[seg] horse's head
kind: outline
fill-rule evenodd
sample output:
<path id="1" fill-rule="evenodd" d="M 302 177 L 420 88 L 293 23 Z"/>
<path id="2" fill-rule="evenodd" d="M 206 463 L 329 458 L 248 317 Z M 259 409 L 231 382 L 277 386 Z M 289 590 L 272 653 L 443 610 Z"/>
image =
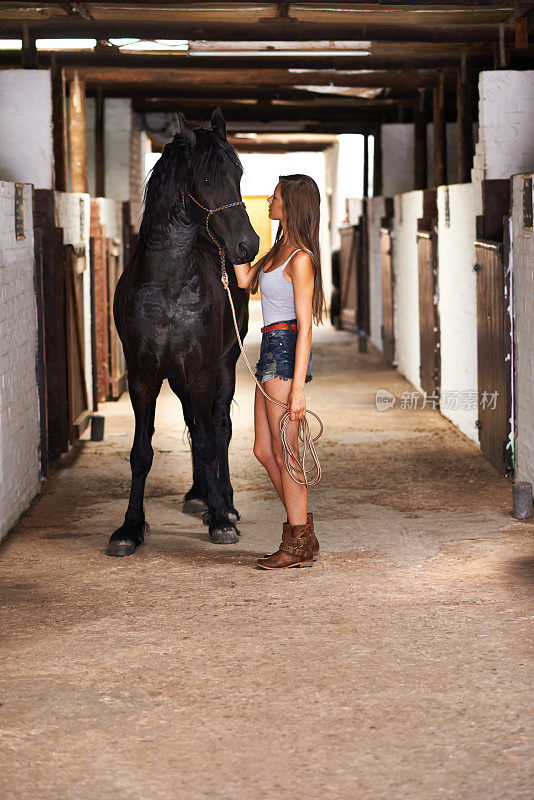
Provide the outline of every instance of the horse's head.
<path id="1" fill-rule="evenodd" d="M 183 116 L 178 114 L 180 129 L 175 135 L 175 143 L 186 146 L 187 160 L 187 189 L 184 193 L 185 204 L 190 218 L 200 225 L 205 225 L 206 213 L 192 198 L 206 209 L 218 209 L 224 206 L 241 201 L 240 182 L 243 170 L 236 152 L 226 138 L 226 125 L 221 109 L 217 108 L 213 113 L 211 119 L 211 128 L 197 128 L 193 130 L 188 127 Z M 242 263 L 254 260 L 259 248 L 259 238 L 252 227 L 244 205 L 240 204 L 218 211 L 210 216 L 209 225 L 211 231 L 228 253 L 232 263 Z"/>

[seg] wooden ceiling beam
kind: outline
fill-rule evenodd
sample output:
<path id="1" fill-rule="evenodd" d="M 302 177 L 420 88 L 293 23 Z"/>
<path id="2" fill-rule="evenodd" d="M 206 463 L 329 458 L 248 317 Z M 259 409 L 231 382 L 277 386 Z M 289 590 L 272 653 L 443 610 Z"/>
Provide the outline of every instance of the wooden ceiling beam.
<path id="1" fill-rule="evenodd" d="M 238 153 L 257 153 L 278 154 L 288 152 L 310 151 L 317 152 L 323 151 L 332 145 L 332 143 L 315 143 L 307 141 L 286 143 L 287 144 L 267 143 L 257 143 L 253 140 L 241 139 L 237 139 L 233 136 L 228 138 Z"/>
<path id="2" fill-rule="evenodd" d="M 361 41 L 384 42 L 473 43 L 499 43 L 499 24 L 445 24 L 439 25 L 380 23 L 359 24 L 342 22 L 300 22 L 279 20 L 254 23 L 238 23 L 221 21 L 207 22 L 174 21 L 156 22 L 130 20 L 96 20 L 67 16 L 59 18 L 26 22 L 31 35 L 36 38 L 94 38 L 98 40 L 120 37 L 124 38 L 208 40 L 213 41 Z M 2 37 L 21 37 L 23 22 L 4 17 L 2 21 Z M 512 42 L 514 35 L 514 26 L 507 24 L 504 31 L 506 41 Z"/>
<path id="3" fill-rule="evenodd" d="M 178 94 L 182 99 L 192 101 L 197 100 L 201 101 L 216 100 L 249 100 L 253 101 L 262 100 L 302 100 L 325 97 L 346 97 L 346 95 L 329 95 L 290 88 L 277 89 L 272 87 L 264 87 L 245 85 L 241 88 L 226 88 L 222 91 L 220 86 L 209 85 L 202 87 L 171 87 L 160 84 L 136 88 L 136 86 L 116 84 L 109 85 L 101 84 L 88 84 L 87 89 L 88 96 L 96 96 L 98 91 L 104 91 L 106 97 L 128 97 L 134 99 L 141 99 L 151 98 L 155 99 L 176 98 Z"/>
<path id="4" fill-rule="evenodd" d="M 414 102 L 414 97 L 408 98 L 390 98 L 345 105 L 314 104 L 286 105 L 277 105 L 260 103 L 253 105 L 244 105 L 228 103 L 222 103 L 223 112 L 226 120 L 238 122 L 305 121 L 303 120 L 319 121 L 323 119 L 333 121 L 346 121 L 354 119 L 360 114 L 379 114 L 384 110 L 393 109 L 397 114 L 400 107 L 405 107 L 410 116 Z M 188 119 L 197 121 L 209 119 L 214 107 L 213 103 L 188 103 L 178 98 L 174 103 L 171 99 L 162 101 L 158 100 L 133 101 L 134 111 L 147 113 L 156 111 L 173 112 L 180 111 Z"/>
<path id="5" fill-rule="evenodd" d="M 140 87 L 160 85 L 167 88 L 183 86 L 192 89 L 197 86 L 201 88 L 212 85 L 215 90 L 223 91 L 228 88 L 242 88 L 244 84 L 280 89 L 299 85 L 360 87 L 375 88 L 409 88 L 432 87 L 437 84 L 438 71 L 434 70 L 369 72 L 364 71 L 360 73 L 329 70 L 322 71 L 310 70 L 303 72 L 294 72 L 278 69 L 267 69 L 250 74 L 248 70 L 220 70 L 216 73 L 202 70 L 188 69 L 155 69 L 88 67 L 76 71 L 83 77 L 88 86 L 106 85 L 110 87 L 115 83 L 124 86 L 133 85 Z M 451 81 L 455 81 L 455 71 L 453 67 L 443 71 Z M 75 73 L 73 68 L 68 68 L 66 72 L 68 77 Z"/>
<path id="6" fill-rule="evenodd" d="M 360 3 L 354 0 L 314 0 L 313 6 L 317 8 L 324 7 L 328 8 L 345 6 L 354 8 L 359 5 L 367 10 L 375 5 L 377 11 L 390 8 L 391 9 L 413 6 L 416 11 L 421 5 L 421 0 L 374 0 L 374 2 Z M 448 0 L 427 0 L 427 6 L 438 9 L 442 8 L 473 9 L 513 9 L 517 0 Z M 143 0 L 139 4 L 145 6 L 158 6 L 175 7 L 179 9 L 184 6 L 190 7 L 197 5 L 204 7 L 209 6 L 209 1 L 203 0 Z M 110 8 L 115 7 L 119 9 L 125 6 L 124 0 L 90 0 L 84 5 L 93 6 L 103 5 Z M 42 8 L 43 2 L 24 2 L 16 5 L 33 6 Z M 279 5 L 279 0 L 261 0 L 261 5 L 270 5 L 275 6 Z M 224 5 L 242 4 L 242 0 L 224 0 Z M 71 3 L 57 3 L 57 5 L 75 5 Z M 221 6 L 220 2 L 213 5 Z"/>
<path id="7" fill-rule="evenodd" d="M 240 103 L 224 100 L 217 96 L 199 101 L 181 97 L 161 99 L 151 98 L 134 98 L 132 107 L 137 111 L 164 111 L 177 108 L 184 109 L 196 115 L 210 116 L 215 104 L 221 104 L 225 113 L 230 114 L 236 118 L 262 113 L 276 117 L 282 117 L 285 113 L 290 114 L 292 118 L 298 119 L 298 114 L 312 114 L 316 111 L 346 112 L 355 113 L 361 109 L 389 107 L 399 105 L 409 105 L 413 103 L 415 98 L 414 93 L 406 93 L 399 96 L 380 97 L 372 100 L 359 98 L 317 98 L 311 97 L 285 103 L 272 103 L 267 101 Z"/>
<path id="8" fill-rule="evenodd" d="M 183 54 L 154 54 L 126 52 L 110 47 L 90 51 L 58 52 L 38 51 L 38 59 L 41 66 L 49 65 L 53 56 L 57 65 L 80 69 L 88 67 L 159 69 L 200 69 L 208 71 L 231 70 L 295 69 L 336 70 L 370 69 L 375 70 L 427 70 L 457 66 L 462 54 L 457 52 L 443 53 L 439 51 L 422 55 L 399 51 L 390 55 L 384 54 L 365 56 L 346 56 L 292 55 L 288 53 L 283 56 L 261 55 L 250 56 L 220 55 L 214 56 Z M 482 53 L 479 46 L 466 45 L 462 50 L 470 65 L 482 68 L 491 66 L 493 62 L 493 50 L 490 44 Z M 19 51 L 0 50 L 0 66 L 19 66 L 21 56 Z"/>

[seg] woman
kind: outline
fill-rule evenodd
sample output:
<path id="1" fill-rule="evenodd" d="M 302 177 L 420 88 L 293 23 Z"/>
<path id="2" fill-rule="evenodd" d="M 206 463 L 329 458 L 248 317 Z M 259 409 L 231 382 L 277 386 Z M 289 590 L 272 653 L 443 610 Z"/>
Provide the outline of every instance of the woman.
<path id="1" fill-rule="evenodd" d="M 319 245 L 320 197 L 317 185 L 308 175 L 282 175 L 269 202 L 269 218 L 280 221 L 274 244 L 268 253 L 252 266 L 248 263 L 234 266 L 239 286 L 255 293 L 260 287 L 264 326 L 259 359 L 256 365 L 256 376 L 269 396 L 288 405 L 291 417 L 286 430 L 293 452 L 298 453 L 298 421 L 306 416 L 304 384 L 312 379 L 311 370 L 312 356 L 311 351 L 312 321 L 321 323 L 324 307 Z M 313 515 L 307 512 L 307 486 L 295 483 L 284 465 L 279 423 L 286 410 L 268 401 L 256 386 L 254 415 L 255 433 L 254 454 L 265 468 L 287 512 L 287 522 L 283 524 L 282 543 L 277 551 L 257 561 L 258 566 L 265 569 L 276 569 L 312 565 L 320 549 L 313 528 Z"/>

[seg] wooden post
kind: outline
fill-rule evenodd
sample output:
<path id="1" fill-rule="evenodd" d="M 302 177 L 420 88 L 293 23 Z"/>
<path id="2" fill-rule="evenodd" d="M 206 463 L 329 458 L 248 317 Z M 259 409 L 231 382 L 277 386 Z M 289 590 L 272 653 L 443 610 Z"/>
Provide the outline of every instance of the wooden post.
<path id="1" fill-rule="evenodd" d="M 378 125 L 374 133 L 373 175 L 373 197 L 380 196 L 382 193 L 382 176 L 381 131 L 380 125 Z"/>
<path id="2" fill-rule="evenodd" d="M 526 14 L 525 14 L 516 20 L 515 27 L 515 49 L 528 49 L 528 18 Z"/>
<path id="3" fill-rule="evenodd" d="M 101 87 L 97 92 L 96 101 L 95 140 L 95 161 L 96 183 L 96 197 L 105 197 L 105 158 L 104 135 L 104 100 Z"/>
<path id="4" fill-rule="evenodd" d="M 67 192 L 68 162 L 66 96 L 65 69 L 57 67 L 54 57 L 51 70 L 52 76 L 52 107 L 53 129 L 54 166 L 55 178 L 55 190 L 63 192 Z"/>
<path id="5" fill-rule="evenodd" d="M 458 179 L 459 183 L 465 183 L 470 182 L 473 154 L 473 128 L 471 94 L 471 89 L 466 71 L 466 64 L 465 55 L 463 55 L 461 66 L 457 73 L 457 122 L 458 144 Z"/>
<path id="6" fill-rule="evenodd" d="M 368 134 L 363 134 L 364 142 L 364 154 L 363 167 L 363 198 L 367 198 L 369 195 L 369 138 Z"/>
<path id="7" fill-rule="evenodd" d="M 427 187 L 427 148 L 426 125 L 425 98 L 425 89 L 419 89 L 419 96 L 414 109 L 414 188 L 417 190 L 425 190 Z"/>
<path id="8" fill-rule="evenodd" d="M 38 55 L 36 47 L 36 38 L 31 34 L 27 23 L 24 23 L 22 27 L 23 31 L 21 57 L 21 66 L 25 69 L 38 69 Z"/>
<path id="9" fill-rule="evenodd" d="M 71 186 L 73 192 L 88 192 L 88 187 L 86 150 L 86 124 L 85 101 L 85 81 L 80 79 L 76 70 L 69 86 L 69 119 Z"/>
<path id="10" fill-rule="evenodd" d="M 440 72 L 439 85 L 433 89 L 433 144 L 434 164 L 433 187 L 446 184 L 447 178 L 446 128 L 445 123 L 444 98 L 445 91 L 444 86 L 444 75 Z"/>

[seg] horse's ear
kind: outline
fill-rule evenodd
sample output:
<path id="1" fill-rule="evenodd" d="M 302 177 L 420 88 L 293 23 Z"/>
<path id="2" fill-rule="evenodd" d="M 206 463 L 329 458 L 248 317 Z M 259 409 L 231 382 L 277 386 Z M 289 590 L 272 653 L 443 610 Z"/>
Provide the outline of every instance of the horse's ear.
<path id="1" fill-rule="evenodd" d="M 179 127 L 179 132 L 174 135 L 179 135 L 182 140 L 186 143 L 191 144 L 195 142 L 195 135 L 193 131 L 187 125 L 184 117 L 182 113 L 178 111 L 177 116 Z"/>
<path id="2" fill-rule="evenodd" d="M 226 140 L 226 124 L 221 107 L 217 107 L 213 112 L 211 118 L 211 126 L 213 131 L 216 135 L 222 139 Z"/>

